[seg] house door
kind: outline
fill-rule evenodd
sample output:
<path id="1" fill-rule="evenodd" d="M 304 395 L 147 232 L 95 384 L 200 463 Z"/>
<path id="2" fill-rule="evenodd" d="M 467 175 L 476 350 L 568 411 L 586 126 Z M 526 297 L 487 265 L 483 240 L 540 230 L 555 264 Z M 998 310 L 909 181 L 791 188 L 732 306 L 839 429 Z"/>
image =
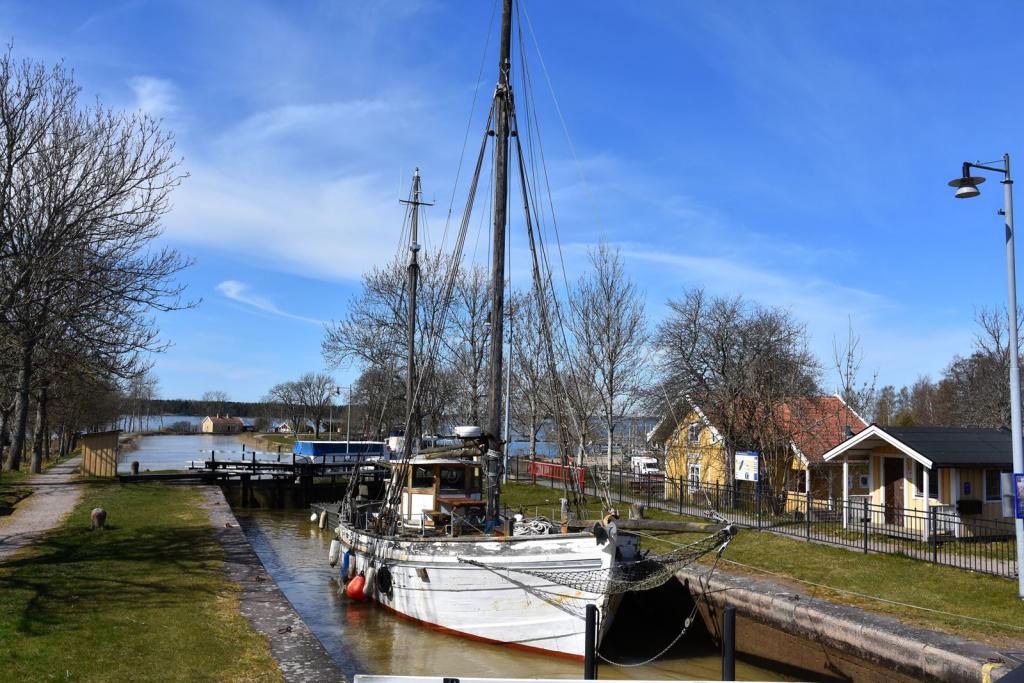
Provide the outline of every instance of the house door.
<path id="1" fill-rule="evenodd" d="M 904 495 L 904 464 L 902 458 L 884 458 L 883 475 L 884 490 L 885 494 L 884 501 L 884 509 L 885 523 L 899 525 L 903 524 L 902 512 Z"/>

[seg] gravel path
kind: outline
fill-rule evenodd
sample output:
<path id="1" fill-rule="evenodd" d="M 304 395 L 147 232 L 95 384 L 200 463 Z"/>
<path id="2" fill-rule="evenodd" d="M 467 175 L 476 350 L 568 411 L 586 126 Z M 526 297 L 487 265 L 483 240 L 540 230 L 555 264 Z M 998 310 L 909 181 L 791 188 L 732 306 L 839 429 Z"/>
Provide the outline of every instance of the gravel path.
<path id="1" fill-rule="evenodd" d="M 81 487 L 73 482 L 81 458 L 76 457 L 27 480 L 26 485 L 33 489 L 33 493 L 18 504 L 12 515 L 0 518 L 0 563 L 22 548 L 35 542 L 46 532 L 56 526 L 75 506 L 81 495 Z"/>

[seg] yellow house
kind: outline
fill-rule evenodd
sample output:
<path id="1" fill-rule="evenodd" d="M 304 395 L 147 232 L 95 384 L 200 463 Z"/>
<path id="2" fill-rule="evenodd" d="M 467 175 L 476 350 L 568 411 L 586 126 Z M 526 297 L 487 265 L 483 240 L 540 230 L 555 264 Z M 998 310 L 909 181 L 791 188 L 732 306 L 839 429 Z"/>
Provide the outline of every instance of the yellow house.
<path id="1" fill-rule="evenodd" d="M 837 499 L 842 488 L 838 465 L 823 462 L 823 456 L 831 447 L 867 427 L 867 423 L 838 396 L 792 398 L 778 407 L 777 414 L 783 423 L 782 432 L 789 434 L 791 455 L 787 507 L 800 505 L 809 493 L 817 501 L 815 505 L 830 505 L 833 499 Z M 721 434 L 706 414 L 698 407 L 691 404 L 690 410 L 665 439 L 666 473 L 669 479 L 666 496 L 679 495 L 680 481 L 690 486 L 725 486 L 734 484 L 734 477 L 729 467 L 730 461 Z M 867 493 L 866 467 L 862 473 L 855 464 L 849 474 L 849 487 L 856 493 Z"/>
<path id="2" fill-rule="evenodd" d="M 1004 499 L 1013 497 L 1011 487 L 1003 475 L 1012 471 L 1011 432 L 1004 428 L 912 427 L 877 426 L 873 424 L 852 438 L 834 447 L 822 457 L 826 463 L 841 463 L 846 470 L 856 463 L 868 471 L 869 490 L 860 499 L 847 489 L 843 491 L 844 506 L 855 513 L 863 506 L 868 509 L 871 524 L 889 531 L 905 530 L 908 535 L 927 537 L 932 533 L 962 536 L 999 536 L 1010 528 L 1008 515 L 1004 515 Z"/>
<path id="3" fill-rule="evenodd" d="M 672 431 L 665 442 L 667 483 L 666 490 L 666 497 L 678 497 L 680 493 L 679 489 L 684 481 L 687 486 L 710 485 L 725 485 L 731 483 L 724 442 L 719 432 L 699 407 L 693 406 L 690 410 Z"/>
<path id="4" fill-rule="evenodd" d="M 241 433 L 245 427 L 244 423 L 239 417 L 223 416 L 217 415 L 215 416 L 207 416 L 202 420 L 201 427 L 202 433 L 225 434 Z"/>

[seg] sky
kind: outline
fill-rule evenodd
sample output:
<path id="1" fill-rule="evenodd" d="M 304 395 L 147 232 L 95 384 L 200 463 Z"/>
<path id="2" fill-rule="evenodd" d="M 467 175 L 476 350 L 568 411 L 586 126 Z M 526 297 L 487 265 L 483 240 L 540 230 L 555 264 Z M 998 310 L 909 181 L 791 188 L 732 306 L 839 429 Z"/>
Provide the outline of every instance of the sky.
<path id="1" fill-rule="evenodd" d="M 833 338 L 845 338 L 850 322 L 862 341 L 864 376 L 877 371 L 879 384 L 908 384 L 924 374 L 937 378 L 954 355 L 970 353 L 978 307 L 1004 307 L 1007 293 L 1001 186 L 993 175 L 977 200 L 957 201 L 946 184 L 967 160 L 990 161 L 1022 152 L 1024 5 L 1009 0 L 971 4 L 931 1 L 831 3 L 811 1 L 635 2 L 524 0 L 524 42 L 534 87 L 528 96 L 537 109 L 569 279 L 585 269 L 587 249 L 602 239 L 621 249 L 627 270 L 643 290 L 653 325 L 666 316 L 666 302 L 692 287 L 784 308 L 805 324 L 828 389 L 837 383 L 831 364 Z M 162 240 L 195 261 L 181 277 L 197 307 L 156 317 L 170 350 L 152 359 L 163 398 L 197 398 L 207 390 L 224 390 L 233 400 L 258 400 L 273 385 L 325 367 L 319 350 L 325 322 L 342 318 L 365 270 L 388 262 L 396 253 L 412 169 L 420 167 L 427 208 L 426 245 L 439 245 L 451 203 L 456 217 L 465 198 L 466 171 L 456 180 L 468 125 L 471 150 L 483 129 L 481 103 L 491 96 L 496 75 L 497 31 L 493 0 L 367 0 L 363 2 L 163 1 L 0 3 L 0 34 L 8 37 L 16 57 L 70 65 L 88 102 L 151 113 L 175 136 L 188 178 L 174 193 Z M 526 282 L 525 237 L 515 224 L 510 235 L 513 285 Z M 354 381 L 357 367 L 330 368 L 341 385 Z M 486 235 L 469 235 L 477 261 L 486 254 Z"/>

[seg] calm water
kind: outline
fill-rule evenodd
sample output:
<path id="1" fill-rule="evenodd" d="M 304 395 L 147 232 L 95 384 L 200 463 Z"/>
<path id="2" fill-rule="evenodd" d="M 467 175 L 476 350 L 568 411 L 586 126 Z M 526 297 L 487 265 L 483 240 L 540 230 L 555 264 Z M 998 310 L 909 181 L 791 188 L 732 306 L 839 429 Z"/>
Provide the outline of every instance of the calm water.
<path id="1" fill-rule="evenodd" d="M 118 472 L 128 472 L 132 461 L 139 461 L 140 472 L 163 470 L 181 470 L 187 468 L 190 460 L 200 461 L 209 459 L 212 450 L 216 452 L 216 457 L 239 459 L 242 454 L 242 443 L 233 435 L 195 434 L 191 435 L 163 435 L 142 437 L 138 440 L 136 449 L 122 452 L 119 457 Z M 262 453 L 258 452 L 256 456 L 260 459 L 277 459 L 277 453 Z M 246 458 L 251 457 L 252 449 L 246 445 Z"/>

